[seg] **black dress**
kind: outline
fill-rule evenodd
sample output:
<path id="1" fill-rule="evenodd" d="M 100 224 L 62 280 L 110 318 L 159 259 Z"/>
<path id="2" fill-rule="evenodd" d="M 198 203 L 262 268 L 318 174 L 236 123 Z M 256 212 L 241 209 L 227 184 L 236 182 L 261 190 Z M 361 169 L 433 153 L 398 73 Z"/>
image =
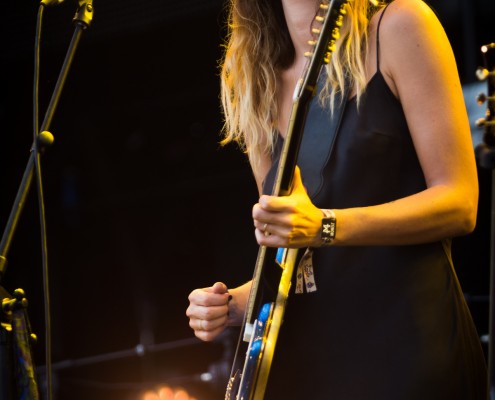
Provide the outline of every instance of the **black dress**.
<path id="1" fill-rule="evenodd" d="M 335 247 L 315 249 L 313 257 L 317 292 L 290 295 L 268 383 L 265 399 L 355 400 L 486 400 L 486 371 L 484 357 L 477 333 L 454 270 L 450 255 L 450 239 L 440 242 L 403 246 L 371 246 Z M 369 83 L 358 108 L 355 99 L 348 100 L 339 130 L 334 140 L 326 144 L 329 156 L 315 157 L 321 150 L 318 137 L 324 138 L 331 116 L 313 100 L 298 163 L 306 186 L 315 205 L 321 208 L 343 208 L 369 206 L 388 202 L 425 190 L 426 184 L 412 141 L 401 105 L 389 88 L 379 68 Z M 273 171 L 267 177 L 265 187 L 271 187 Z M 278 145 L 274 158 L 280 149 Z"/>

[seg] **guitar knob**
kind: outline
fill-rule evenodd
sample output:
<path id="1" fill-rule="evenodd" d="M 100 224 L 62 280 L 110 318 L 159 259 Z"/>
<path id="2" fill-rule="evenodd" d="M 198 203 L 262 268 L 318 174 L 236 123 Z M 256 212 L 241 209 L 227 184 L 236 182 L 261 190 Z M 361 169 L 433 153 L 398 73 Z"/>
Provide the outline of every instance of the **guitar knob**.
<path id="1" fill-rule="evenodd" d="M 486 102 L 487 98 L 487 96 L 483 93 L 479 93 L 476 98 L 478 106 L 479 105 L 481 105 Z"/>
<path id="2" fill-rule="evenodd" d="M 485 125 L 486 121 L 486 119 L 484 118 L 480 118 L 478 119 L 477 119 L 475 123 L 477 127 L 483 127 Z"/>
<path id="3" fill-rule="evenodd" d="M 489 71 L 485 68 L 481 68 L 481 67 L 476 70 L 476 76 L 478 80 L 482 81 L 486 79 L 489 75 Z"/>

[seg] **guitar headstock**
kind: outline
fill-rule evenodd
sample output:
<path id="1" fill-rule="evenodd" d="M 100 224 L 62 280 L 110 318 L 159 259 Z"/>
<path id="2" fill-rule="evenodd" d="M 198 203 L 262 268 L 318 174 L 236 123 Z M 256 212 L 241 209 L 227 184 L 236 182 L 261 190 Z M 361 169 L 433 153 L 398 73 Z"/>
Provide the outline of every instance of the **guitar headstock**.
<path id="1" fill-rule="evenodd" d="M 478 95 L 477 100 L 479 105 L 486 103 L 487 105 L 485 117 L 480 119 L 476 122 L 477 125 L 484 128 L 483 142 L 490 147 L 495 148 L 495 43 L 482 46 L 481 50 L 484 61 L 484 67 L 479 68 L 476 73 L 478 80 L 487 80 L 487 94 L 482 93 Z"/>
<path id="2" fill-rule="evenodd" d="M 350 0 L 323 0 L 320 4 L 312 29 L 313 39 L 308 42 L 312 49 L 304 54 L 308 59 L 308 65 L 303 78 L 300 82 L 301 84 L 299 88 L 296 92 L 298 96 L 302 94 L 305 88 L 312 92 L 316 86 L 317 79 L 322 66 L 330 62 L 331 55 L 335 50 L 335 44 L 340 35 L 340 28 L 343 23 L 343 18 L 346 13 L 345 6 Z"/>
<path id="3" fill-rule="evenodd" d="M 312 33 L 315 37 L 308 43 L 312 46 L 313 50 L 305 53 L 305 56 L 309 58 L 313 57 L 323 51 L 323 56 L 322 60 L 324 64 L 329 64 L 331 55 L 335 50 L 335 44 L 340 36 L 340 28 L 343 22 L 343 18 L 346 13 L 345 6 L 348 2 L 348 0 L 344 1 L 333 1 L 330 5 L 327 1 L 320 3 L 318 12 L 315 18 L 315 25 L 312 29 Z M 324 38 L 319 41 L 320 36 Z M 316 47 L 321 44 L 321 48 Z"/>

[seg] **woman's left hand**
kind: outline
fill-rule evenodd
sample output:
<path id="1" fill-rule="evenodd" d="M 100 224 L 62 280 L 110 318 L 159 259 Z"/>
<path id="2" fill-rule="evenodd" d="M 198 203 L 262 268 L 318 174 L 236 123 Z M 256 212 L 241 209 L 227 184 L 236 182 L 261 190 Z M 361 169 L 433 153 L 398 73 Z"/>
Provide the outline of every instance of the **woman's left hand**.
<path id="1" fill-rule="evenodd" d="M 317 246 L 321 244 L 320 234 L 321 224 L 323 214 L 321 210 L 314 206 L 310 199 L 302 182 L 300 171 L 296 166 L 293 182 L 291 195 L 285 196 L 275 196 L 261 195 L 259 202 L 253 206 L 253 214 L 254 224 L 256 228 L 255 232 L 256 238 L 259 244 L 271 247 L 300 248 L 311 246 Z"/>

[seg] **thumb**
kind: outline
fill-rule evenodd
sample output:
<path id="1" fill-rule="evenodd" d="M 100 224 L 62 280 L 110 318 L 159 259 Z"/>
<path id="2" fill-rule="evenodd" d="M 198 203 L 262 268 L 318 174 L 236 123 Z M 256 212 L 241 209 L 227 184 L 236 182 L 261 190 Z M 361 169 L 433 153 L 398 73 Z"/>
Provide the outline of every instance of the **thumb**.
<path id="1" fill-rule="evenodd" d="M 291 194 L 297 193 L 301 193 L 301 192 L 305 194 L 307 193 L 306 189 L 303 184 L 301 175 L 300 170 L 298 166 L 296 166 L 294 172 L 293 180 L 292 185 L 292 189 Z"/>
<path id="2" fill-rule="evenodd" d="M 228 288 L 227 287 L 224 283 L 220 282 L 216 282 L 211 288 L 211 291 L 216 294 L 224 294 L 228 292 Z"/>

